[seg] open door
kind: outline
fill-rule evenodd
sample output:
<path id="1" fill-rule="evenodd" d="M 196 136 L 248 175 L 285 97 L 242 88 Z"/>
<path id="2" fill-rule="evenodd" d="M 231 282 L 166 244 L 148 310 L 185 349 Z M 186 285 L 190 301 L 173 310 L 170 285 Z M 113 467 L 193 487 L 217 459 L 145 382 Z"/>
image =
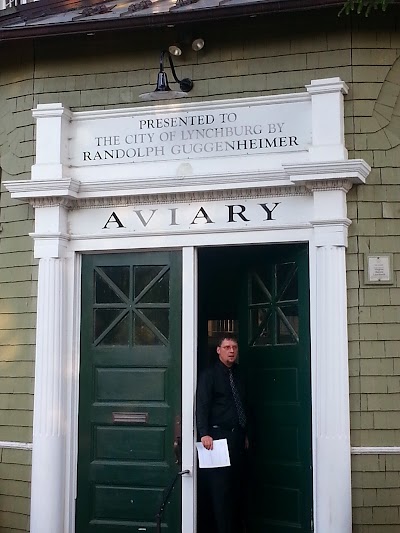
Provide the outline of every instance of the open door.
<path id="1" fill-rule="evenodd" d="M 246 257 L 246 271 L 242 281 L 243 290 L 239 310 L 239 342 L 242 356 L 241 360 L 247 383 L 250 424 L 250 440 L 251 444 L 249 486 L 249 530 L 253 533 L 307 533 L 312 531 L 312 480 L 311 413 L 308 255 L 307 246 L 293 245 L 286 247 L 254 248 Z"/>
<path id="2" fill-rule="evenodd" d="M 164 489 L 179 470 L 174 451 L 177 423 L 181 410 L 181 258 L 179 252 L 151 252 L 84 256 L 82 268 L 82 307 L 77 507 L 76 512 L 76 533 L 126 533 L 139 532 L 156 533 L 156 515 L 162 500 Z M 162 531 L 180 532 L 181 514 L 180 484 L 176 485 L 163 518 Z"/>
<path id="3" fill-rule="evenodd" d="M 212 340 L 222 332 L 235 333 L 239 339 L 239 366 L 247 384 L 248 398 L 249 437 L 250 441 L 247 491 L 242 496 L 247 499 L 248 533 L 309 533 L 313 530 L 312 519 L 312 453 L 311 386 L 309 309 L 308 246 L 300 244 L 293 245 L 243 246 L 201 250 L 199 254 L 200 297 L 199 308 L 199 339 L 208 339 L 208 346 L 199 346 L 199 369 L 208 364 L 216 351 Z M 201 500 L 201 484 L 199 490 L 199 505 L 204 505 Z M 199 515 L 199 524 L 205 521 Z"/>

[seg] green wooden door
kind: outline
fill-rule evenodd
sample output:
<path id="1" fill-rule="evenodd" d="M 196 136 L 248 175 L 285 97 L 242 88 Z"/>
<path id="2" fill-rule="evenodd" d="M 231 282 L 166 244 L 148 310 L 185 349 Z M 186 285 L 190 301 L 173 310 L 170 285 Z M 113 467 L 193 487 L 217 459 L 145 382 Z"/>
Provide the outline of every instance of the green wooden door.
<path id="1" fill-rule="evenodd" d="M 249 397 L 250 439 L 249 533 L 309 533 L 312 529 L 312 470 L 309 306 L 308 249 L 303 245 L 287 246 L 251 247 L 242 259 L 245 272 L 243 276 L 243 291 L 239 317 L 240 365 L 246 377 Z"/>
<path id="2" fill-rule="evenodd" d="M 163 490 L 178 471 L 173 450 L 176 417 L 181 413 L 181 260 L 179 252 L 151 252 L 84 256 L 82 268 L 82 307 L 77 502 L 76 513 L 76 533 L 129 533 L 139 532 L 156 533 L 155 517 L 162 499 Z M 180 487 L 179 482 L 173 492 L 162 522 L 163 531 L 180 532 Z"/>

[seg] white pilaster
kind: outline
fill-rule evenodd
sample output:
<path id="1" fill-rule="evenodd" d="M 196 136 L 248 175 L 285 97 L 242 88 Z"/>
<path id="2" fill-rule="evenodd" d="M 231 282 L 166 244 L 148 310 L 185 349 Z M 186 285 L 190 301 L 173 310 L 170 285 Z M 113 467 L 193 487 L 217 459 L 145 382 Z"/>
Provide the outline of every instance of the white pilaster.
<path id="1" fill-rule="evenodd" d="M 315 346 L 313 366 L 314 453 L 314 516 L 316 533 L 350 533 L 352 528 L 350 442 L 349 388 L 348 363 L 346 275 L 345 252 L 347 244 L 347 227 L 350 222 L 346 219 L 345 202 L 346 189 L 336 190 L 314 191 L 315 214 L 317 219 L 313 220 L 315 249 L 314 260 L 315 284 L 313 288 L 315 303 L 314 325 L 315 329 Z"/>
<path id="2" fill-rule="evenodd" d="M 65 382 L 66 378 L 65 365 L 66 340 L 68 335 L 67 324 L 67 260 L 63 253 L 65 239 L 59 237 L 65 230 L 66 217 L 62 213 L 63 208 L 56 206 L 47 211 L 48 222 L 55 233 L 52 236 L 48 230 L 44 245 L 35 248 L 35 254 L 39 259 L 39 265 L 36 344 L 34 405 L 32 467 L 31 512 L 31 533 L 64 533 L 65 503 L 66 422 Z"/>
<path id="3" fill-rule="evenodd" d="M 326 79 L 312 80 L 310 85 L 306 85 L 306 89 L 311 96 L 312 108 L 311 118 L 312 126 L 312 144 L 309 149 L 310 161 L 341 161 L 347 159 L 347 152 L 344 142 L 344 106 L 343 95 L 348 93 L 348 87 L 339 77 Z"/>
<path id="4" fill-rule="evenodd" d="M 68 166 L 68 131 L 71 115 L 69 109 L 64 107 L 59 103 L 49 104 L 38 104 L 37 108 L 33 110 L 33 115 L 37 122 L 36 129 L 36 158 L 35 163 L 32 167 L 32 180 L 60 180 L 66 177 L 66 173 Z"/>

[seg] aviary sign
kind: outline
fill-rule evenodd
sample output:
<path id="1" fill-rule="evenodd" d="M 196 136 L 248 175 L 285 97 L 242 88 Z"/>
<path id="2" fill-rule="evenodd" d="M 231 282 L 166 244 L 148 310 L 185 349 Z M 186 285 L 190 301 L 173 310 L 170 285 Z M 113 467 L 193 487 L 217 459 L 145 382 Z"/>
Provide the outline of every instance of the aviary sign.
<path id="1" fill-rule="evenodd" d="M 128 206 L 103 207 L 95 210 L 91 209 L 85 209 L 70 211 L 70 223 L 71 235 L 77 235 L 82 234 L 82 227 L 88 232 L 105 236 L 128 233 L 143 234 L 159 234 L 234 231 L 246 229 L 269 229 L 279 226 L 289 226 L 307 223 L 312 209 L 312 195 L 281 197 L 239 198 L 234 200 L 202 201 L 196 201 L 188 203 L 174 202 L 151 204 L 140 204 Z"/>
<path id="2" fill-rule="evenodd" d="M 70 157 L 73 166 L 107 165 L 107 164 L 157 162 L 266 154 L 280 152 L 296 152 L 306 150 L 311 141 L 310 101 L 298 101 L 282 104 L 268 104 L 259 102 L 254 98 L 254 105 L 241 105 L 239 99 L 237 105 L 228 107 L 224 105 L 210 104 L 210 109 L 191 107 L 186 106 L 179 109 L 172 105 L 169 109 L 147 108 L 145 112 L 142 107 L 138 112 L 107 119 L 93 119 L 80 124 L 71 140 Z"/>
<path id="3" fill-rule="evenodd" d="M 249 213 L 245 214 L 246 210 L 246 206 L 242 204 L 226 204 L 227 211 L 226 212 L 227 223 L 246 222 L 250 222 Z M 200 206 L 189 224 L 191 226 L 202 224 L 215 224 L 217 220 L 213 220 L 208 213 L 205 207 Z M 159 209 L 157 208 L 147 209 L 148 214 L 147 217 L 143 213 L 147 210 L 137 209 L 133 209 L 132 213 L 136 215 L 143 227 L 147 227 L 150 222 Z M 273 213 L 281 202 L 275 202 L 269 206 L 267 203 L 259 203 L 258 205 L 265 213 L 265 221 L 274 220 Z M 115 212 L 113 211 L 102 229 L 108 229 L 114 224 L 119 228 L 125 227 Z M 169 226 L 179 226 L 178 217 L 178 207 L 170 208 L 167 208 L 170 214 L 170 221 Z M 222 219 L 219 215 L 218 219 Z M 189 221 L 185 220 L 186 224 Z"/>

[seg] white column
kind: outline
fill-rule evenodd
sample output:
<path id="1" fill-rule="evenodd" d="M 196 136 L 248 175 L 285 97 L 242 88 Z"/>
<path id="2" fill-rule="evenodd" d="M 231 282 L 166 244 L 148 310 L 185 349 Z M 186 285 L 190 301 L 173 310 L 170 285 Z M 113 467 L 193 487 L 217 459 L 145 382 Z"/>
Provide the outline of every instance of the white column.
<path id="1" fill-rule="evenodd" d="M 65 451 L 65 434 L 64 419 L 65 415 L 63 357 L 65 342 L 65 314 L 64 309 L 66 296 L 65 269 L 66 271 L 65 259 L 55 258 L 40 258 L 39 265 L 38 300 L 37 313 L 37 336 L 35 370 L 34 412 L 33 433 L 31 519 L 31 533 L 62 533 L 64 517 Z"/>
<path id="2" fill-rule="evenodd" d="M 346 274 L 345 253 L 347 242 L 347 227 L 350 221 L 345 218 L 345 201 L 346 189 L 314 191 L 315 212 L 320 220 L 314 220 L 314 283 L 312 288 L 315 305 L 313 322 L 314 326 L 313 380 L 314 456 L 314 516 L 316 533 L 350 533 L 352 529 L 350 438 L 349 388 L 348 361 Z M 332 201 L 337 205 L 332 209 Z M 326 218 L 321 220 L 323 213 Z"/>
<path id="3" fill-rule="evenodd" d="M 67 259 L 65 255 L 67 237 L 63 231 L 66 227 L 66 210 L 60 206 L 36 208 L 35 256 L 39 258 L 38 296 L 37 311 L 34 405 L 31 500 L 31 533 L 64 533 L 65 505 L 66 421 L 65 383 L 66 379 L 65 363 L 66 351 L 66 341 L 68 333 L 67 318 Z"/>

